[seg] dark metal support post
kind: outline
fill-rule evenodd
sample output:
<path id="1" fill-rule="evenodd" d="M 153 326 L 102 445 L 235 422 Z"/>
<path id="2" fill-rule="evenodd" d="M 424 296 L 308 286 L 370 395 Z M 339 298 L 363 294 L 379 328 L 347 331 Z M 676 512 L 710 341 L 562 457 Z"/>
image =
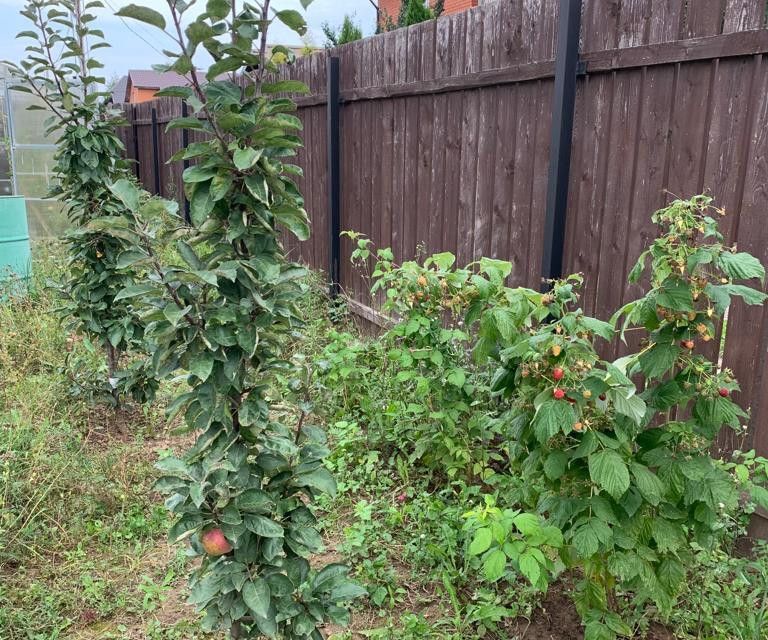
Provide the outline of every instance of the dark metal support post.
<path id="1" fill-rule="evenodd" d="M 581 13 L 581 0 L 560 0 L 559 18 L 555 67 L 555 81 L 552 112 L 552 129 L 544 233 L 544 241 L 542 265 L 542 275 L 545 280 L 562 277 L 566 220 L 576 88 L 576 79 L 579 66 L 579 37 Z"/>
<path id="2" fill-rule="evenodd" d="M 161 182 L 160 169 L 159 146 L 158 125 L 156 108 L 153 107 L 151 111 L 152 142 L 153 164 L 154 188 L 154 195 L 161 195 Z"/>
<path id="3" fill-rule="evenodd" d="M 134 105 L 131 109 L 132 130 L 133 144 L 133 149 L 135 172 L 137 181 L 140 181 L 140 177 L 141 168 L 139 160 L 139 150 L 138 129 L 138 125 L 136 121 L 136 106 Z"/>
<path id="4" fill-rule="evenodd" d="M 185 223 L 189 225 L 191 223 L 190 210 L 190 204 L 184 189 L 183 178 L 182 181 L 181 188 L 182 192 L 181 194 L 184 204 L 184 217 Z M 186 128 L 182 128 L 182 140 L 181 144 L 183 149 L 187 148 L 189 144 L 189 130 Z M 188 117 L 188 104 L 183 100 L 181 107 L 181 116 L 185 118 Z M 186 170 L 190 165 L 189 159 L 183 159 L 183 170 Z"/>
<path id="5" fill-rule="evenodd" d="M 332 296 L 336 296 L 340 291 L 340 235 L 341 231 L 340 200 L 341 183 L 340 176 L 340 108 L 339 85 L 339 57 L 330 56 L 327 62 L 327 91 L 328 101 L 327 106 L 328 164 L 329 221 L 330 243 L 330 257 L 329 272 L 331 287 L 330 292 Z"/>

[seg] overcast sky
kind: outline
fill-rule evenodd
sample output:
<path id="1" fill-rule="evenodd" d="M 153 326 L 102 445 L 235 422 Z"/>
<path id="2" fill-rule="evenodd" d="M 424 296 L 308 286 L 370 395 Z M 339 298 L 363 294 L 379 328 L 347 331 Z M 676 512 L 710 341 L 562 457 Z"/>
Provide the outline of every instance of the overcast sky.
<path id="1" fill-rule="evenodd" d="M 98 50 L 98 57 L 105 65 L 104 74 L 108 79 L 117 75 L 122 75 L 129 69 L 150 69 L 153 64 L 164 62 L 161 49 L 173 47 L 171 40 L 164 41 L 161 33 L 150 26 L 130 20 L 123 20 L 114 16 L 112 10 L 99 11 L 100 26 L 112 48 Z M 368 0 L 314 0 L 305 14 L 310 29 L 306 38 L 309 44 L 320 46 L 325 42 L 320 26 L 326 22 L 336 26 L 342 22 L 344 14 L 351 14 L 367 36 L 373 32 L 375 27 L 375 10 Z M 0 60 L 18 61 L 24 54 L 25 40 L 15 40 L 16 33 L 30 28 L 28 21 L 17 12 L 25 5 L 24 0 L 0 0 Z M 282 24 L 276 22 L 271 29 L 270 41 L 274 44 L 301 44 L 301 39 Z M 273 0 L 272 6 L 278 9 L 294 8 L 302 11 L 299 0 Z M 165 0 L 132 0 L 136 3 L 164 11 L 166 6 Z M 116 9 L 126 4 L 131 0 L 102 0 L 105 6 Z M 197 0 L 197 4 L 204 8 L 205 0 Z"/>

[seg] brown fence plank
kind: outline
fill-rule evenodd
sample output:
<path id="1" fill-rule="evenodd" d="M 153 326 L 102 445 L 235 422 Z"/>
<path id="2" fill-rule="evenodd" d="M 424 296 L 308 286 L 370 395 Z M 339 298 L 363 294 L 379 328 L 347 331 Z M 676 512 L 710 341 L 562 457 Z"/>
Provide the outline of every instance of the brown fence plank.
<path id="1" fill-rule="evenodd" d="M 764 59 L 755 59 L 749 101 L 751 109 L 747 116 L 749 123 L 749 134 L 743 141 L 743 156 L 746 160 L 741 205 L 733 238 L 740 250 L 752 253 L 768 264 L 768 226 L 765 215 L 768 209 L 768 129 L 764 126 L 768 115 L 768 67 Z M 748 307 L 736 302 L 730 310 L 725 357 L 725 364 L 733 369 L 742 386 L 742 392 L 736 396 L 740 402 L 752 407 L 753 445 L 762 453 L 768 452 L 768 431 L 765 427 L 768 411 L 768 379 L 766 375 L 766 351 L 768 347 L 768 328 L 764 308 Z M 755 339 L 759 335 L 759 343 L 755 346 Z"/>
<path id="2" fill-rule="evenodd" d="M 639 145 L 639 121 L 644 75 L 640 70 L 614 76 L 610 113 L 606 114 L 610 140 L 607 150 L 606 176 L 603 186 L 602 206 L 603 212 L 598 255 L 598 271 L 601 275 L 595 285 L 595 299 L 594 308 L 599 316 L 606 319 L 622 305 L 624 284 L 627 277 L 625 258 L 629 252 L 627 227 L 631 213 L 631 196 L 634 192 L 635 164 L 635 152 Z"/>
<path id="3" fill-rule="evenodd" d="M 695 37 L 720 34 L 722 31 L 722 24 L 725 7 L 724 8 L 725 0 L 688 0 L 687 5 L 687 13 L 686 26 L 683 33 L 684 37 Z"/>
<path id="4" fill-rule="evenodd" d="M 429 252 L 429 228 L 432 206 L 430 199 L 431 192 L 433 151 L 433 141 L 435 96 L 423 96 L 418 98 L 419 119 L 417 164 L 415 168 L 417 175 L 417 196 L 413 214 L 415 218 L 415 238 L 417 245 L 425 245 Z M 435 73 L 436 41 L 436 21 L 430 21 L 424 24 L 419 31 L 420 39 L 420 64 L 419 75 L 420 79 L 433 78 Z"/>
<path id="5" fill-rule="evenodd" d="M 682 29 L 683 11 L 684 3 L 679 0 L 651 0 L 649 10 L 649 28 L 648 43 L 661 43 L 675 40 Z"/>
<path id="6" fill-rule="evenodd" d="M 618 41 L 618 30 L 621 11 L 621 0 L 587 0 L 583 3 L 581 32 L 582 51 L 586 52 L 607 50 L 616 48 Z"/>
<path id="7" fill-rule="evenodd" d="M 724 12 L 723 33 L 729 33 L 763 28 L 766 15 L 766 3 L 762 0 L 727 0 Z"/>
<path id="8" fill-rule="evenodd" d="M 569 272 L 596 273 L 599 263 L 602 221 L 604 213 L 604 197 L 608 175 L 608 160 L 611 141 L 610 117 L 613 109 L 613 97 L 614 75 L 601 75 L 587 78 L 582 88 L 580 99 L 582 107 L 579 111 L 580 119 L 575 122 L 575 144 L 579 148 L 578 179 L 572 182 L 571 202 L 575 203 L 568 221 L 568 237 L 573 238 L 573 244 L 565 266 Z M 599 283 L 586 280 L 583 303 L 587 313 L 594 313 L 596 292 Z"/>
<path id="9" fill-rule="evenodd" d="M 648 43 L 650 34 L 651 0 L 623 0 L 618 23 L 617 48 L 622 48 L 633 47 Z"/>

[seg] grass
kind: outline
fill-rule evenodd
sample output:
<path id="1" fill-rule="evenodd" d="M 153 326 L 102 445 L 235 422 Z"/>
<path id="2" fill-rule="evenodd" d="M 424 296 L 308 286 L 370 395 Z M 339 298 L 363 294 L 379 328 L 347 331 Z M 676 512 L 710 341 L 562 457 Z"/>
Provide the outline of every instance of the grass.
<path id="1" fill-rule="evenodd" d="M 182 549 L 172 549 L 164 542 L 169 518 L 158 498 L 150 490 L 154 477 L 152 463 L 159 452 L 174 445 L 165 435 L 161 404 L 146 412 L 131 406 L 117 411 L 91 408 L 70 396 L 71 379 L 67 366 L 67 355 L 90 358 L 81 343 L 71 341 L 55 313 L 56 297 L 44 284 L 63 270 L 63 258 L 55 246 L 36 246 L 32 294 L 26 297 L 12 297 L 0 305 L 0 546 L 0 638 L 7 640 L 50 640 L 62 638 L 148 638 L 154 640 L 191 640 L 204 637 L 195 630 L 196 614 L 182 604 L 186 560 Z"/>
<path id="2" fill-rule="evenodd" d="M 153 461 L 169 449 L 182 450 L 184 444 L 169 435 L 162 407 L 170 389 L 162 389 L 157 403 L 146 410 L 130 405 L 119 410 L 90 408 L 81 395 L 72 397 L 72 361 L 88 363 L 94 356 L 83 343 L 68 335 L 57 318 L 55 296 L 44 284 L 63 270 L 63 259 L 57 246 L 36 246 L 34 287 L 30 296 L 6 299 L 0 306 L 0 636 L 4 640 L 223 640 L 199 631 L 195 612 L 185 604 L 187 561 L 183 548 L 166 544 L 168 517 L 159 497 L 152 493 Z M 580 638 L 578 618 L 570 603 L 567 578 L 543 597 L 521 581 L 492 589 L 477 586 L 466 563 L 461 539 L 462 515 L 477 498 L 473 488 L 449 484 L 438 487 L 389 457 L 389 451 L 367 447 L 364 425 L 349 419 L 328 419 L 334 452 L 329 462 L 340 484 L 339 495 L 320 504 L 327 551 L 317 562 L 347 561 L 371 596 L 354 607 L 350 629 L 328 628 L 325 635 L 334 640 L 435 640 Z M 761 552 L 751 560 L 720 553 L 702 555 L 688 592 L 663 630 L 652 617 L 638 622 L 639 633 L 651 638 L 758 640 L 768 633 L 768 554 Z M 319 294 L 307 298 L 302 316 L 310 319 L 304 339 L 295 343 L 292 355 L 314 367 L 322 359 L 333 327 L 345 326 L 343 309 L 334 308 Z M 343 382 L 337 392 L 346 410 L 358 400 Z M 318 406 L 318 414 L 328 413 L 329 406 Z M 316 402 L 331 402 L 320 394 Z"/>

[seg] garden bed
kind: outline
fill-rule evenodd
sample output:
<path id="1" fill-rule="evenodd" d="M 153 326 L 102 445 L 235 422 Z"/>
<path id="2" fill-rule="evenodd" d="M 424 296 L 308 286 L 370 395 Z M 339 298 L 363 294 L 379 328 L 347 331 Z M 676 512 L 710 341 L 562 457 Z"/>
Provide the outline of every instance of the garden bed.
<path id="1" fill-rule="evenodd" d="M 148 410 L 89 409 L 83 400 L 71 400 L 71 381 L 65 365 L 67 335 L 54 316 L 54 296 L 41 286 L 32 298 L 0 308 L 0 355 L 6 375 L 0 386 L 0 458 L 9 470 L 3 477 L 3 538 L 0 574 L 0 637 L 9 640 L 36 638 L 147 640 L 198 640 L 222 637 L 201 633 L 195 611 L 185 603 L 187 591 L 184 576 L 189 564 L 182 547 L 169 547 L 164 538 L 170 520 L 151 486 L 156 474 L 151 463 L 172 450 L 180 450 L 190 439 L 170 434 L 162 416 L 165 394 L 162 386 L 158 402 Z M 360 336 L 316 288 L 303 309 L 303 317 L 314 318 L 291 350 L 318 364 L 317 411 L 312 421 L 328 426 L 334 451 L 329 462 L 339 482 L 338 496 L 320 503 L 326 551 L 312 563 L 347 562 L 370 596 L 354 605 L 349 628 L 326 627 L 325 634 L 337 640 L 370 638 L 408 640 L 490 638 L 513 640 L 570 640 L 583 637 L 581 619 L 572 602 L 573 573 L 559 578 L 543 596 L 519 577 L 488 587 L 468 563 L 464 549 L 463 514 L 478 504 L 483 491 L 412 464 L 401 464 L 392 445 L 374 448 L 366 432 L 371 426 L 333 418 L 335 409 L 360 418 L 373 415 L 359 405 L 362 383 L 381 388 L 393 383 L 386 372 L 373 373 L 366 355 L 377 339 Z M 747 634 L 766 597 L 768 566 L 762 554 L 755 560 L 734 558 L 720 550 L 701 555 L 692 573 L 691 585 L 668 620 L 656 619 L 652 610 L 636 622 L 637 636 L 657 640 L 700 638 L 760 638 Z M 40 282 L 60 268 L 57 251 L 47 248 L 37 255 Z"/>

